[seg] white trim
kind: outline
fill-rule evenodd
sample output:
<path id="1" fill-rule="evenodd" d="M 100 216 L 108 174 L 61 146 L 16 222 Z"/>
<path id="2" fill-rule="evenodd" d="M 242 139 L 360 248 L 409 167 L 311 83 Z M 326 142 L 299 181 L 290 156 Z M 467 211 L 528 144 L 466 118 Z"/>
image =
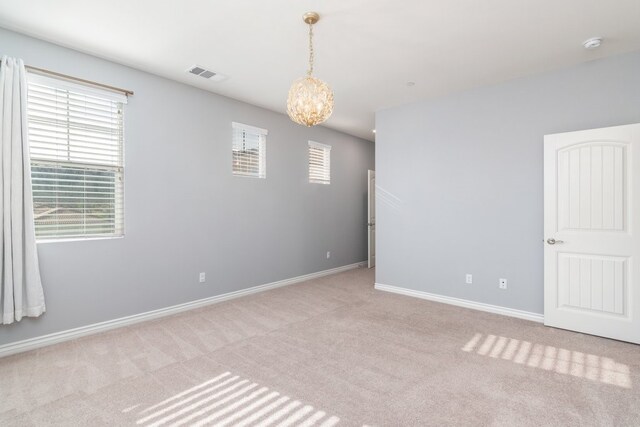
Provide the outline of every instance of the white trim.
<path id="1" fill-rule="evenodd" d="M 404 288 L 377 283 L 375 283 L 374 289 L 398 294 L 427 300 L 467 308 L 507 316 L 518 318 L 540 323 L 544 322 L 544 316 L 541 314 L 520 310 L 473 301 L 452 297 L 435 294 Z"/>
<path id="2" fill-rule="evenodd" d="M 232 122 L 232 128 L 237 129 L 243 130 L 247 132 L 265 136 L 268 135 L 268 130 L 253 126 L 237 122 Z"/>
<path id="3" fill-rule="evenodd" d="M 60 243 L 69 242 L 92 241 L 107 240 L 120 239 L 124 239 L 126 235 L 122 234 L 122 235 L 105 236 L 95 237 L 77 237 L 61 238 L 41 239 L 36 239 L 36 244 Z"/>
<path id="4" fill-rule="evenodd" d="M 256 286 L 245 289 L 168 307 L 116 319 L 106 321 L 46 335 L 16 342 L 0 345 L 0 358 L 14 354 L 23 352 L 90 335 L 142 322 L 167 316 L 205 306 L 240 297 L 302 282 L 325 276 L 363 267 L 367 262 L 360 262 L 339 267 Z"/>
<path id="5" fill-rule="evenodd" d="M 326 144 L 325 144 L 310 140 L 308 140 L 308 145 L 311 147 L 313 147 L 321 149 L 331 150 L 331 146 Z"/>

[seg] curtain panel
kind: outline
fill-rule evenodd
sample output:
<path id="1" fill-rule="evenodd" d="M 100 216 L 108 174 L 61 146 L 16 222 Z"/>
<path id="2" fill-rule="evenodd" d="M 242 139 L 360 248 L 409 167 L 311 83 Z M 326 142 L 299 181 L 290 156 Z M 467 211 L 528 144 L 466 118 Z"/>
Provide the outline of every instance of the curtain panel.
<path id="1" fill-rule="evenodd" d="M 46 310 L 39 266 L 35 236 L 27 119 L 27 86 L 25 66 L 22 60 L 3 56 L 0 65 L 0 213 L 2 217 L 0 232 L 0 255 L 1 271 L 0 294 L 0 318 L 3 324 L 9 324 L 26 317 L 38 317 Z"/>

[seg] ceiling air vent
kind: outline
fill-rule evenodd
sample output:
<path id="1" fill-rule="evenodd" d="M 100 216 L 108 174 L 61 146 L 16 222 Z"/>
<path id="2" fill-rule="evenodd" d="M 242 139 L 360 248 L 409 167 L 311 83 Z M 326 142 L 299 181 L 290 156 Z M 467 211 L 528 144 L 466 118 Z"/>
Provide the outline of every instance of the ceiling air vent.
<path id="1" fill-rule="evenodd" d="M 207 69 L 201 66 L 195 65 L 186 71 L 189 73 L 212 81 L 220 81 L 225 80 L 226 76 Z"/>

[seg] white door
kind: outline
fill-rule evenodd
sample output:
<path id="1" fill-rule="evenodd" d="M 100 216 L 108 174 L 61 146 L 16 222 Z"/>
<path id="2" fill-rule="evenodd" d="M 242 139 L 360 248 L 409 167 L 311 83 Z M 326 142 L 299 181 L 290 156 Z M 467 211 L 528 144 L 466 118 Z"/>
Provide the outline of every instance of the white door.
<path id="1" fill-rule="evenodd" d="M 368 267 L 371 268 L 375 266 L 375 171 L 369 169 L 368 174 L 368 248 Z"/>
<path id="2" fill-rule="evenodd" d="M 640 343 L 640 124 L 558 134 L 545 136 L 544 153 L 544 258 L 545 280 L 544 289 L 545 325 L 552 326 L 636 343 Z"/>

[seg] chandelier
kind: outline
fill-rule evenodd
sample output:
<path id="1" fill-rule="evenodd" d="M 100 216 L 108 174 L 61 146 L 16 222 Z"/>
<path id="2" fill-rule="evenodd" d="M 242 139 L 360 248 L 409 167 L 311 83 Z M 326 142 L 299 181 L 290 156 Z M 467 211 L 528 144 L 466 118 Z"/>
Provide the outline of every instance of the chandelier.
<path id="1" fill-rule="evenodd" d="M 287 111 L 290 118 L 296 123 L 310 127 L 324 122 L 331 116 L 334 104 L 334 98 L 333 93 L 329 86 L 322 80 L 313 77 L 314 56 L 313 41 L 313 25 L 319 21 L 319 14 L 315 12 L 308 12 L 303 15 L 303 21 L 309 25 L 309 68 L 306 76 L 294 81 L 289 91 L 287 103 Z"/>

